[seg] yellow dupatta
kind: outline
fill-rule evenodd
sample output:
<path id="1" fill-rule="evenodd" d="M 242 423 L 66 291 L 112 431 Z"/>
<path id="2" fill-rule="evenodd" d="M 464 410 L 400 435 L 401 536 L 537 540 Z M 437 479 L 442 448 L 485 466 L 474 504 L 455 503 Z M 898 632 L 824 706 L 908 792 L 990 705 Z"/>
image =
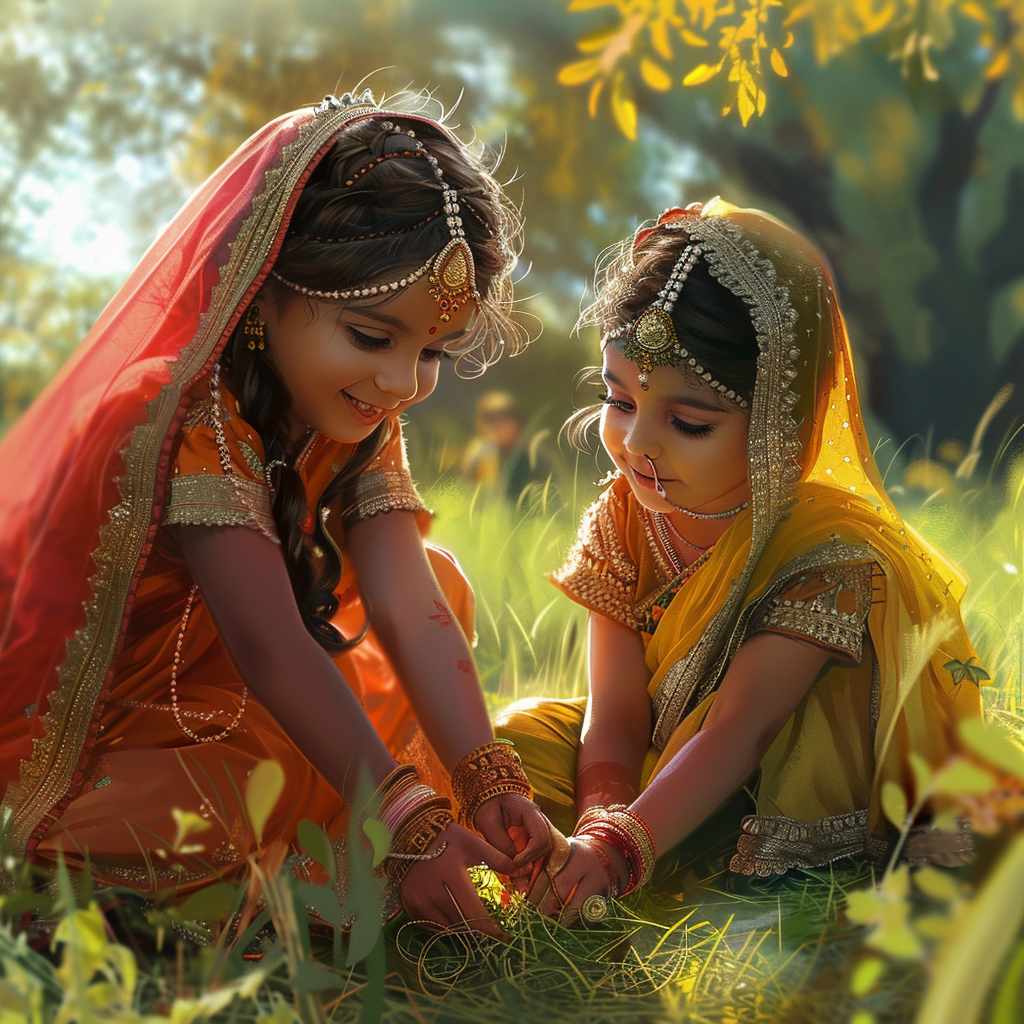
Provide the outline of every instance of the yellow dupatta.
<path id="1" fill-rule="evenodd" d="M 970 678 L 955 683 L 947 662 L 965 662 L 974 654 L 958 613 L 966 582 L 957 568 L 904 523 L 885 492 L 863 427 L 846 330 L 824 260 L 805 240 L 768 215 L 715 200 L 693 219 L 689 235 L 700 244 L 713 276 L 748 304 L 760 346 L 748 444 L 752 502 L 716 545 L 695 579 L 680 588 L 662 614 L 646 651 L 655 721 L 656 774 L 700 727 L 733 654 L 759 621 L 759 614 L 793 577 L 837 564 L 872 563 L 879 567 L 867 629 L 875 657 L 860 666 L 835 664 L 818 680 L 761 763 L 757 814 L 746 819 L 733 870 L 767 873 L 886 848 L 893 837 L 879 805 L 883 783 L 894 779 L 914 803 L 910 750 L 935 767 L 956 750 L 958 721 L 981 714 L 980 692 Z M 969 835 L 947 836 L 923 829 L 907 843 L 907 856 L 947 859 L 970 849 Z"/>

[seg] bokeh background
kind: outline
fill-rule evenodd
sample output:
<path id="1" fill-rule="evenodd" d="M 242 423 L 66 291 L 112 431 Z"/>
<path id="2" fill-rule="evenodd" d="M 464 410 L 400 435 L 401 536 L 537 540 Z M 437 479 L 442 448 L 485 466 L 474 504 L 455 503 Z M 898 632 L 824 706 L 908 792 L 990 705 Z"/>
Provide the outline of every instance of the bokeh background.
<path id="1" fill-rule="evenodd" d="M 767 209 L 806 231 L 831 259 L 856 350 L 871 432 L 901 472 L 918 460 L 916 483 L 945 487 L 967 453 L 986 408 L 1001 395 L 983 438 L 983 461 L 990 464 L 1024 411 L 1024 102 L 1020 78 L 1022 4 L 1017 0 L 814 0 L 779 4 L 749 0 L 303 0 L 0 0 L 0 423 L 9 424 L 68 354 L 157 231 L 194 187 L 249 133 L 278 113 L 366 81 L 379 94 L 410 86 L 431 88 L 468 133 L 503 153 L 501 168 L 526 216 L 523 303 L 544 324 L 544 334 L 529 353 L 468 384 L 451 380 L 413 416 L 420 475 L 451 467 L 472 434 L 474 402 L 489 388 L 514 394 L 532 430 L 556 430 L 574 404 L 573 375 L 595 357 L 596 341 L 571 330 L 599 251 L 666 207 L 717 195 Z M 728 35 L 753 15 L 758 39 L 737 40 L 731 56 Z M 721 58 L 724 69 L 705 83 L 700 68 Z"/>
<path id="2" fill-rule="evenodd" d="M 437 511 L 435 535 L 462 559 L 478 591 L 481 668 L 496 702 L 517 695 L 525 678 L 533 691 L 578 692 L 583 683 L 579 617 L 542 580 L 558 563 L 605 467 L 599 454 L 579 455 L 559 435 L 566 416 L 595 396 L 578 372 L 598 359 L 597 337 L 572 330 L 600 252 L 667 207 L 714 196 L 766 209 L 807 233 L 831 261 L 850 329 L 866 421 L 888 486 L 908 514 L 967 567 L 984 602 L 974 632 L 999 634 L 991 663 L 1007 661 L 1019 688 L 1020 648 L 996 608 L 1022 591 L 1020 540 L 1003 502 L 1024 407 L 1024 18 L 1021 0 L 280 0 L 0 0 L 0 431 L 10 424 L 67 357 L 159 229 L 192 190 L 249 134 L 276 114 L 365 83 L 379 96 L 409 87 L 429 89 L 466 136 L 489 147 L 526 219 L 519 291 L 523 309 L 544 331 L 523 356 L 502 361 L 477 380 L 461 380 L 448 368 L 435 394 L 409 413 L 410 454 L 416 479 Z"/>

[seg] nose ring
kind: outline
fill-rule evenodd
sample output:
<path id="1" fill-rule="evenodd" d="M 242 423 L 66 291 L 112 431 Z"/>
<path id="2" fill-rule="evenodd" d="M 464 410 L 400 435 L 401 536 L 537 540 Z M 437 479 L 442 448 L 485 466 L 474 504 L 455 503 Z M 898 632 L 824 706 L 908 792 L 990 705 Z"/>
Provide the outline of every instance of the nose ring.
<path id="1" fill-rule="evenodd" d="M 654 479 L 656 493 L 662 498 L 666 497 L 666 492 L 658 476 L 656 467 L 652 459 L 647 455 L 643 453 L 643 457 L 647 462 L 651 469 Z"/>

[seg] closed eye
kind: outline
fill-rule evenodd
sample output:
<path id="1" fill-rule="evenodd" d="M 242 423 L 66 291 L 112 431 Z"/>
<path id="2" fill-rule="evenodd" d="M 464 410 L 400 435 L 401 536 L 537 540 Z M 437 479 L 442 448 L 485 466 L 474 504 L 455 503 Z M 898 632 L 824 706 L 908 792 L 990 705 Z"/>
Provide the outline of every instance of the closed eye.
<path id="1" fill-rule="evenodd" d="M 346 325 L 347 329 L 350 333 L 354 342 L 359 347 L 371 351 L 375 351 L 387 348 L 391 342 L 390 338 L 386 336 L 377 336 L 368 334 L 350 325 Z"/>
<path id="2" fill-rule="evenodd" d="M 632 403 L 619 399 L 613 398 L 610 394 L 604 393 L 599 396 L 600 402 L 604 404 L 621 410 L 627 412 L 631 412 L 635 409 Z"/>
<path id="3" fill-rule="evenodd" d="M 431 361 L 435 362 L 443 360 L 452 360 L 456 358 L 452 353 L 440 348 L 424 348 L 420 354 L 420 359 L 424 361 Z"/>
<path id="4" fill-rule="evenodd" d="M 714 425 L 710 423 L 700 424 L 695 424 L 672 416 L 672 424 L 679 432 L 691 437 L 702 437 L 706 436 L 714 429 Z"/>

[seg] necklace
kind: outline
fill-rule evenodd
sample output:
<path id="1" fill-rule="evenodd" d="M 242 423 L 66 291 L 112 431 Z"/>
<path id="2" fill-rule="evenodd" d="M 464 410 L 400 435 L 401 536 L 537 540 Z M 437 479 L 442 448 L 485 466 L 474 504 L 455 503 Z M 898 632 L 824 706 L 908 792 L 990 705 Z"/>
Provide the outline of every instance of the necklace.
<path id="1" fill-rule="evenodd" d="M 681 562 L 669 535 L 670 530 L 683 544 L 697 552 L 699 557 L 703 557 L 711 549 L 697 546 L 691 543 L 681 536 L 665 514 L 651 512 L 651 517 L 654 524 L 656 533 L 669 560 L 675 574 L 679 575 L 688 567 L 683 566 Z"/>
<path id="2" fill-rule="evenodd" d="M 749 501 L 745 501 L 740 505 L 730 510 L 716 513 L 703 513 L 681 507 L 670 501 L 659 477 L 653 460 L 645 454 L 643 456 L 650 466 L 654 478 L 656 493 L 678 511 L 692 518 L 700 520 L 720 520 L 734 517 L 749 506 Z M 683 539 L 679 538 L 691 547 L 696 547 Z M 678 535 L 673 526 L 673 531 Z"/>

